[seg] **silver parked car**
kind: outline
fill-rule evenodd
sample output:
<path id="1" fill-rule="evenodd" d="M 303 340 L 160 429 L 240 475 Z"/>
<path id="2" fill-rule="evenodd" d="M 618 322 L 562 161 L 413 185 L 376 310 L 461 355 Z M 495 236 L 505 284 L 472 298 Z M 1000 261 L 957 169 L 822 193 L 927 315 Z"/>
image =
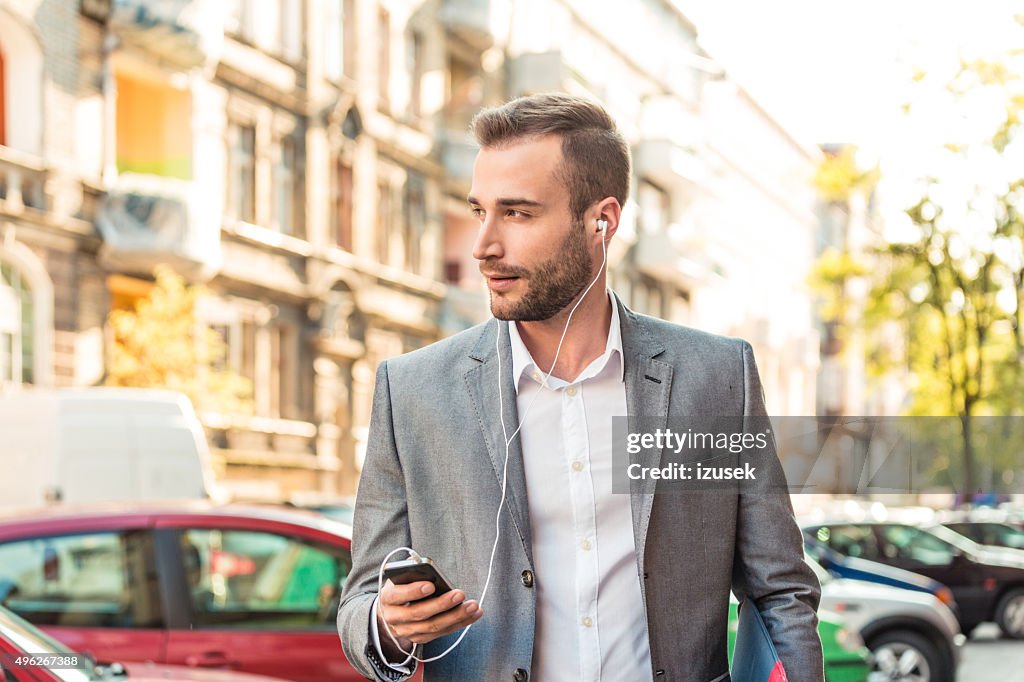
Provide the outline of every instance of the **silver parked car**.
<path id="1" fill-rule="evenodd" d="M 814 570 L 822 585 L 821 607 L 842 615 L 847 627 L 859 633 L 872 653 L 870 682 L 892 681 L 911 682 L 953 682 L 966 637 L 962 634 L 956 617 L 948 607 L 931 594 L 856 580 L 834 578 L 812 558 L 807 555 L 806 560 Z"/>

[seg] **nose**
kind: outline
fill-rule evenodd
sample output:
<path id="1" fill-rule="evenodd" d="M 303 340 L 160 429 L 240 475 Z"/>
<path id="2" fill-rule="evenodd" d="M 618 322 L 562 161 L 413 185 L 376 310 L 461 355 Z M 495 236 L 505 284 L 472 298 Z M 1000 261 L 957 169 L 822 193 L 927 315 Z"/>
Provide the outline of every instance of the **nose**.
<path id="1" fill-rule="evenodd" d="M 490 258 L 495 258 L 500 259 L 503 255 L 503 246 L 500 237 L 499 230 L 496 224 L 497 221 L 488 216 L 481 221 L 478 235 L 473 250 L 473 257 L 480 261 Z"/>

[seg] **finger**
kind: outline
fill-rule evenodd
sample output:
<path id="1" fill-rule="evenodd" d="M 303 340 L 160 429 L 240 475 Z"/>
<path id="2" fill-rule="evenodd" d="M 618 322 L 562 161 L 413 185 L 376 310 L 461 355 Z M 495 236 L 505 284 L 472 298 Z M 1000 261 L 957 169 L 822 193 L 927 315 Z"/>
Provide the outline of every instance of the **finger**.
<path id="1" fill-rule="evenodd" d="M 422 599 L 427 596 L 433 593 L 435 589 L 433 584 L 428 581 L 421 581 L 400 585 L 396 585 L 389 580 L 385 584 L 380 595 L 380 601 L 384 604 L 404 604 Z"/>
<path id="2" fill-rule="evenodd" d="M 408 634 L 407 638 L 415 644 L 423 644 L 443 636 L 462 629 L 482 618 L 483 613 L 476 601 L 471 601 L 425 621 L 406 626 L 418 630 Z"/>
<path id="3" fill-rule="evenodd" d="M 384 613 L 390 623 L 410 623 L 424 621 L 451 609 L 465 601 L 465 593 L 460 590 L 455 590 L 436 597 L 423 599 L 414 603 L 384 606 Z"/>

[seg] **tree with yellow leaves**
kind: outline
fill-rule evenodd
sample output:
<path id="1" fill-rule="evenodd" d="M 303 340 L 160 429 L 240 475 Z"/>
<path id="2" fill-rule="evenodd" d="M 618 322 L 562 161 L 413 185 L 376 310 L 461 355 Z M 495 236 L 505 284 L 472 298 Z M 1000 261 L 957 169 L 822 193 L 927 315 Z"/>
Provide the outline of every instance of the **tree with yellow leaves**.
<path id="1" fill-rule="evenodd" d="M 155 271 L 156 283 L 148 296 L 137 301 L 133 310 L 113 310 L 107 318 L 113 333 L 113 343 L 110 350 L 106 383 L 112 386 L 156 388 L 179 391 L 187 395 L 197 409 L 231 413 L 252 413 L 252 383 L 232 370 L 224 369 L 228 347 L 215 331 L 200 323 L 196 315 L 196 302 L 207 293 L 202 286 L 189 285 L 168 266 L 159 266 Z"/>

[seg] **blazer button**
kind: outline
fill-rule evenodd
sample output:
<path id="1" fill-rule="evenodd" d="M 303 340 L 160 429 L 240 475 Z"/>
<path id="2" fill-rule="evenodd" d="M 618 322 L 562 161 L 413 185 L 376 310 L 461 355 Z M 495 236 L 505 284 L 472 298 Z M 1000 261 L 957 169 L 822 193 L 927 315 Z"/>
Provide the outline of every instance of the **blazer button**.
<path id="1" fill-rule="evenodd" d="M 520 668 L 515 670 L 513 674 L 513 678 L 514 682 L 527 682 L 528 678 L 528 672 L 524 669 Z"/>
<path id="2" fill-rule="evenodd" d="M 530 588 L 534 585 L 534 573 L 530 570 L 524 570 L 521 575 L 521 579 L 522 583 L 525 587 Z"/>

